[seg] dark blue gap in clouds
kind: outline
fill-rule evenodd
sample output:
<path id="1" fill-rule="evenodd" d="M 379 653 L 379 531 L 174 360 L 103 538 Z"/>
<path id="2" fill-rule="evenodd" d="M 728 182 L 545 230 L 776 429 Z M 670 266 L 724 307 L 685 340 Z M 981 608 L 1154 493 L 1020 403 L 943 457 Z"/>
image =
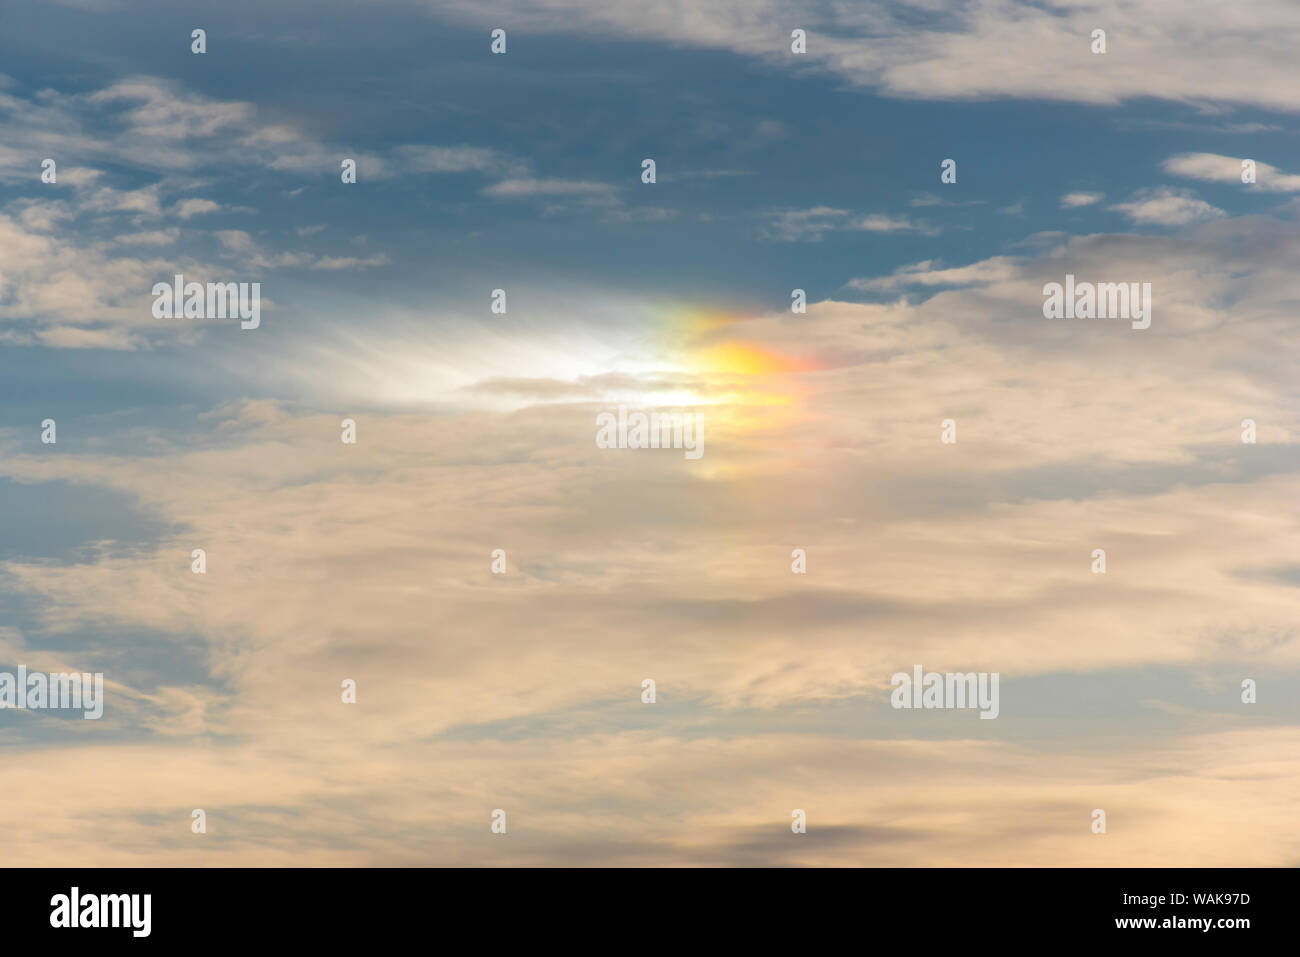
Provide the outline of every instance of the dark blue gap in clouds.
<path id="1" fill-rule="evenodd" d="M 159 849 L 176 850 L 211 859 L 205 863 L 220 867 L 222 855 L 243 845 L 259 844 L 265 847 L 289 846 L 298 851 L 314 848 L 351 852 L 365 851 L 364 841 L 344 835 L 337 835 L 300 828 L 286 829 L 315 812 L 328 809 L 342 815 L 356 817 L 365 812 L 355 802 L 325 800 L 312 796 L 304 799 L 303 806 L 248 805 L 224 803 L 220 808 L 205 805 L 208 830 L 199 841 L 190 830 L 192 805 L 173 811 L 144 811 L 130 815 L 133 821 L 150 832 L 145 841 Z M 98 815 L 107 831 L 118 824 L 116 815 Z"/>
<path id="2" fill-rule="evenodd" d="M 83 625 L 64 631 L 48 631 L 43 624 L 43 595 L 15 592 L 13 580 L 0 574 L 0 624 L 17 631 L 29 654 L 15 648 L 15 661 L 0 661 L 0 669 L 14 674 L 19 663 L 41 671 L 36 662 L 54 654 L 76 672 L 103 672 L 106 678 L 148 695 L 165 686 L 201 685 L 221 691 L 227 683 L 211 674 L 206 639 L 197 634 L 167 633 L 110 622 Z M 130 497 L 107 489 L 58 481 L 29 485 L 0 478 L 0 562 L 68 564 L 94 560 L 98 543 L 115 555 L 151 548 L 178 530 L 137 508 Z M 119 739 L 146 737 L 154 733 L 121 723 L 111 701 L 111 689 L 106 688 L 105 716 L 86 722 L 80 712 L 47 709 L 25 715 L 0 709 L 0 748 L 67 739 L 69 731 Z M 188 574 L 189 552 L 177 550 L 176 574 Z M 72 727 L 62 722 L 81 721 L 88 727 Z M 59 727 L 48 723 L 47 718 L 62 723 Z"/>
<path id="3" fill-rule="evenodd" d="M 229 682 L 211 673 L 207 639 L 198 632 L 168 632 L 141 626 L 127 626 L 117 622 L 87 622 L 65 630 L 50 631 L 42 624 L 43 596 L 4 590 L 0 592 L 0 622 L 18 629 L 28 652 L 54 654 L 67 660 L 70 667 L 80 671 L 99 672 L 144 693 L 155 693 L 160 687 L 178 685 L 203 685 L 215 689 L 227 689 Z M 12 670 L 18 664 L 25 664 L 31 669 L 36 667 L 31 661 L 19 659 L 9 664 L 0 661 L 0 669 Z"/>
<path id="4" fill-rule="evenodd" d="M 770 708 L 724 708 L 701 696 L 675 698 L 670 685 L 659 684 L 656 704 L 642 704 L 638 686 L 629 687 L 627 697 L 594 701 L 567 709 L 488 722 L 453 726 L 430 739 L 448 741 L 562 739 L 616 733 L 654 732 L 690 739 L 716 738 L 731 739 L 776 734 L 803 734 L 861 740 L 980 740 L 1035 749 L 1080 752 L 1149 747 L 1185 735 L 1300 724 L 1300 672 L 1258 668 L 1245 661 L 1191 669 L 1146 665 L 1094 673 L 1059 673 L 1017 678 L 1002 669 L 999 681 L 999 718 L 981 719 L 977 710 L 893 709 L 886 675 L 878 692 L 833 699 L 817 699 Z M 1241 703 L 1241 682 L 1246 677 L 1258 682 L 1258 704 Z M 994 666 L 972 664 L 962 671 L 998 671 Z M 914 662 L 897 667 L 910 675 Z M 920 661 L 927 673 L 936 669 Z"/>
<path id="5" fill-rule="evenodd" d="M 1252 483 L 1272 476 L 1293 474 L 1300 470 L 1300 444 L 1229 445 L 1220 447 L 1194 446 L 1188 449 L 1193 461 L 1174 464 L 1137 462 L 1118 465 L 1087 460 L 1013 469 L 974 478 L 953 468 L 947 476 L 937 471 L 931 474 L 891 476 L 864 483 L 879 499 L 889 501 L 897 514 L 933 517 L 950 512 L 958 513 L 993 504 L 1072 500 L 1085 501 L 1108 495 L 1158 496 L 1179 488 L 1199 488 L 1210 485 Z"/>
<path id="6" fill-rule="evenodd" d="M 140 509 L 130 496 L 100 487 L 59 481 L 27 484 L 0 477 L 0 561 L 57 561 L 70 563 L 87 558 L 92 547 L 98 542 L 111 542 L 110 548 L 117 551 L 145 548 L 156 544 L 179 529 Z M 33 429 L 32 436 L 36 449 L 51 450 L 48 454 L 56 455 L 55 449 L 62 446 L 63 438 L 54 446 L 42 446 L 39 441 L 39 429 Z M 178 568 L 188 561 L 187 555 L 178 554 Z"/>
<path id="7" fill-rule="evenodd" d="M 107 625 L 96 628 L 85 627 L 55 634 L 27 633 L 29 648 L 56 654 L 73 662 L 81 671 L 100 672 L 143 693 L 154 693 L 164 686 L 203 685 L 213 688 L 227 688 L 226 682 L 213 676 L 208 666 L 208 648 L 206 639 L 197 633 L 169 633 L 147 628 L 127 628 L 120 625 Z M 18 662 L 33 667 L 29 661 Z"/>
<path id="8" fill-rule="evenodd" d="M 85 625 L 66 631 L 44 632 L 33 604 L 43 598 L 0 593 L 0 621 L 17 628 L 26 642 L 27 654 L 19 650 L 14 660 L 0 660 L 0 671 L 16 674 L 18 665 L 25 665 L 29 673 L 47 670 L 36 663 L 56 654 L 69 671 L 105 675 L 104 712 L 100 719 L 86 720 L 78 710 L 45 709 L 23 713 L 0 708 L 0 748 L 83 741 L 89 736 L 98 743 L 152 738 L 157 732 L 141 727 L 134 718 L 143 707 L 147 712 L 150 706 L 132 699 L 129 712 L 124 710 L 110 681 L 143 694 L 155 694 L 166 687 L 200 686 L 223 694 L 231 691 L 230 682 L 211 673 L 207 640 L 196 633 L 166 633 L 152 629 L 124 627 L 119 624 Z M 155 717 L 165 720 L 160 709 Z"/>
<path id="9" fill-rule="evenodd" d="M 1272 583 L 1278 583 L 1293 587 L 1300 588 L 1300 564 L 1260 568 L 1240 569 L 1235 573 L 1244 580 Z"/>
<path id="10" fill-rule="evenodd" d="M 239 396 L 228 379 L 211 368 L 214 353 L 231 345 L 220 340 L 224 335 L 255 335 L 262 330 L 245 332 L 229 325 L 211 331 L 207 339 L 192 346 L 164 346 L 147 350 L 94 350 L 15 346 L 0 347 L 0 430 L 28 446 L 21 451 L 56 454 L 60 451 L 92 451 L 112 455 L 128 455 L 157 450 L 145 441 L 148 431 L 172 428 L 187 436 L 210 429 L 214 423 L 196 417 Z M 41 422 L 48 417 L 57 421 L 57 442 L 53 447 L 40 444 Z M 147 315 L 151 300 L 142 295 L 141 312 Z M 86 445 L 91 438 L 99 444 Z"/>

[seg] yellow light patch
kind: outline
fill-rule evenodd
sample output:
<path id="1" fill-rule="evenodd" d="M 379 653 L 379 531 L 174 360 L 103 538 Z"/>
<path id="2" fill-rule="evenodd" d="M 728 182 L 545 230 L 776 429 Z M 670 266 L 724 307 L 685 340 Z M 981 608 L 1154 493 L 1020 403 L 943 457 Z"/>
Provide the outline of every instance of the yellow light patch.
<path id="1" fill-rule="evenodd" d="M 807 371 L 814 366 L 799 358 L 784 355 L 773 350 L 741 342 L 725 342 L 707 347 L 692 357 L 691 366 L 703 373 L 715 373 L 745 375 L 749 376 L 793 373 Z"/>

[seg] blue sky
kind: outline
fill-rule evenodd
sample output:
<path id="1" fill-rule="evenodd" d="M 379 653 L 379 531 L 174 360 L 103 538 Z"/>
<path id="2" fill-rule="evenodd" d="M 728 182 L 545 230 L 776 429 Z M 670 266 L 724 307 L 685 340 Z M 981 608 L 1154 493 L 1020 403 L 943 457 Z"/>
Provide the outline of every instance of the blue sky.
<path id="1" fill-rule="evenodd" d="M 1161 172 L 1164 159 L 1185 152 L 1232 153 L 1242 138 L 1219 130 L 1250 126 L 1251 155 L 1283 167 L 1296 144 L 1285 114 L 1238 105 L 1227 119 L 1198 105 L 1153 99 L 1137 89 L 1122 108 L 1053 100 L 930 101 L 885 97 L 790 56 L 760 60 L 712 48 L 667 47 L 622 36 L 517 32 L 507 57 L 487 57 L 484 25 L 396 4 L 368 16 L 347 6 L 231 5 L 202 12 L 213 46 L 205 60 L 171 38 L 188 32 L 197 14 L 161 9 L 144 23 L 56 7 L 14 10 L 3 43 L 11 96 L 28 100 L 44 89 L 83 96 L 139 74 L 169 83 L 180 96 L 252 104 L 258 124 L 290 123 L 334 154 L 382 156 L 409 144 L 492 151 L 489 168 L 458 173 L 395 172 L 380 180 L 363 161 L 357 190 L 339 190 L 335 163 L 279 171 L 229 153 L 187 155 L 184 173 L 204 185 L 174 184 L 170 196 L 208 198 L 224 207 L 186 229 L 179 248 L 208 251 L 215 230 L 243 230 L 270 246 L 341 258 L 383 254 L 389 264 L 331 277 L 286 270 L 281 283 L 335 286 L 358 298 L 379 293 L 410 305 L 426 302 L 432 281 L 440 302 L 477 310 L 485 283 L 503 275 L 527 287 L 597 282 L 637 297 L 662 297 L 746 308 L 781 307 L 796 284 L 816 299 L 843 296 L 846 281 L 932 258 L 957 266 L 1010 249 L 1036 232 L 1123 232 L 1133 221 L 1113 208 L 1144 188 L 1196 185 Z M 808 231 L 798 243 L 770 239 L 774 215 L 818 207 L 888 216 L 918 225 L 884 232 Z M 532 178 L 598 185 L 609 191 L 585 203 L 580 194 L 504 199 L 483 195 L 516 163 Z M 1215 184 L 1196 187 L 1203 200 L 1232 214 L 1261 213 L 1277 205 L 1278 195 Z M 169 169 L 139 162 L 105 164 L 106 183 L 123 190 L 148 186 Z M 84 117 L 87 137 L 118 132 L 125 102 Z M 1105 193 L 1106 200 L 1063 211 L 1058 197 L 1071 192 Z M 661 179 L 653 188 L 639 184 L 640 159 L 655 156 Z M 949 156 L 959 160 L 958 184 L 941 187 L 938 163 Z M 42 184 L 29 178 L 6 190 L 37 196 Z M 48 38 L 58 36 L 63 57 L 52 63 Z M 952 206 L 920 206 L 932 197 Z"/>
<path id="2" fill-rule="evenodd" d="M 1300 849 L 1289 825 L 1297 728 L 1296 434 L 1297 174 L 1293 48 L 1300 16 L 1282 2 L 1198 17 L 1178 3 L 960 4 L 469 2 L 133 4 L 89 1 L 8 10 L 0 48 L 0 666 L 105 671 L 109 697 L 103 722 L 0 712 L 0 742 L 23 772 L 70 775 L 92 798 L 13 797 L 40 820 L 15 859 L 63 847 L 70 822 L 92 819 L 113 833 L 96 863 L 477 863 L 1294 864 Z M 705 457 L 594 447 L 592 416 L 620 405 L 705 410 Z M 1000 718 L 891 709 L 889 676 L 917 665 L 1003 674 Z M 1041 286 L 1065 275 L 1154 286 L 1153 326 L 1043 320 Z M 152 317 L 150 288 L 174 275 L 262 283 L 261 327 Z M 489 843 L 488 811 L 518 808 L 517 844 Z M 828 837 L 783 844 L 795 806 Z M 195 806 L 217 822 L 208 843 L 187 830 Z M 1099 805 L 1118 823 L 1102 841 L 1087 826 Z M 359 681 L 359 705 L 338 701 L 342 677 Z M 358 444 L 338 442 L 341 418 L 358 421 Z M 1258 704 L 1239 701 L 1243 677 L 1260 681 Z M 790 573 L 794 547 L 810 553 L 806 578 Z M 808 54 L 789 52 L 793 28 L 808 29 Z M 496 547 L 511 555 L 508 575 L 488 571 Z M 210 572 L 190 574 L 194 547 L 208 550 Z M 659 681 L 660 703 L 639 700 L 647 674 Z M 1112 563 L 1104 578 L 1088 570 L 1097 546 Z M 508 53 L 488 52 L 494 27 L 507 29 Z M 1107 28 L 1107 54 L 1088 51 L 1093 28 Z M 808 314 L 790 313 L 791 289 L 807 290 Z M 58 420 L 57 445 L 39 443 L 43 419 Z M 340 182 L 341 159 L 358 160 L 358 183 Z M 953 417 L 961 438 L 941 445 L 940 421 Z M 510 296 L 506 316 L 488 311 L 496 287 Z M 1239 181 L 1242 158 L 1257 161 L 1258 183 Z M 1240 441 L 1245 417 L 1259 422 L 1258 444 Z M 189 52 L 193 28 L 207 30 L 207 53 Z M 40 181 L 43 158 L 58 161 L 58 183 Z M 939 181 L 943 159 L 957 160 L 957 183 Z"/>

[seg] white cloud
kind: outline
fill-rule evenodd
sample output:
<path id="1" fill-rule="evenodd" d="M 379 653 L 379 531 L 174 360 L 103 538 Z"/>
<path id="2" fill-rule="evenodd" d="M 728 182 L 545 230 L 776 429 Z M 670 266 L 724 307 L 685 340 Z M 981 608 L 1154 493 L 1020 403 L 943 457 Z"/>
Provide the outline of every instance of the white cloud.
<path id="1" fill-rule="evenodd" d="M 939 230 L 926 224 L 918 223 L 905 216 L 892 216 L 884 214 L 868 214 L 851 219 L 844 228 L 850 231 L 885 232 L 912 231 L 931 236 L 939 234 Z"/>
<path id="2" fill-rule="evenodd" d="M 965 207 L 985 204 L 985 200 L 973 200 L 955 201 L 946 199 L 931 193 L 922 193 L 910 200 L 909 204 L 913 207 Z"/>
<path id="3" fill-rule="evenodd" d="M 153 138 L 182 140 L 208 137 L 233 127 L 243 129 L 249 126 L 255 114 L 253 104 L 236 101 L 219 101 L 192 94 L 178 94 L 172 86 L 163 81 L 143 77 L 124 80 L 86 97 L 89 103 L 96 106 L 119 103 L 136 104 L 125 111 L 124 117 L 135 135 Z"/>
<path id="4" fill-rule="evenodd" d="M 108 187 L 98 188 L 83 196 L 78 196 L 75 202 L 79 212 L 91 213 L 131 212 L 150 217 L 161 217 L 161 185 L 155 184 L 150 186 L 128 191 L 123 191 Z"/>
<path id="5" fill-rule="evenodd" d="M 1139 190 L 1129 202 L 1111 205 L 1110 209 L 1124 214 L 1137 225 L 1179 226 L 1224 217 L 1227 213 L 1198 198 L 1191 191 L 1165 187 Z"/>
<path id="6" fill-rule="evenodd" d="M 380 266 L 389 263 L 388 257 L 384 254 L 378 254 L 367 258 L 349 257 L 322 257 L 311 264 L 311 269 L 333 271 Z"/>
<path id="7" fill-rule="evenodd" d="M 969 286 L 1009 280 L 1016 275 L 1021 261 L 1010 257 L 996 257 L 962 267 L 945 268 L 930 260 L 899 268 L 889 276 L 872 278 L 854 278 L 845 285 L 851 288 L 866 292 L 888 292 L 910 287 L 959 286 Z"/>
<path id="8" fill-rule="evenodd" d="M 761 233 L 767 238 L 787 242 L 820 242 L 828 232 L 837 231 L 892 232 L 911 231 L 927 235 L 937 235 L 939 231 L 925 223 L 917 222 L 908 217 L 883 214 L 855 214 L 848 210 L 825 206 L 818 206 L 805 209 L 780 210 L 767 214 Z"/>
<path id="9" fill-rule="evenodd" d="M 1185 153 L 1170 157 L 1163 162 L 1163 169 L 1171 174 L 1199 180 L 1236 185 L 1242 185 L 1243 159 L 1210 153 Z M 1270 164 L 1255 160 L 1256 182 L 1248 188 L 1274 192 L 1300 192 L 1300 175 L 1285 173 Z"/>
<path id="10" fill-rule="evenodd" d="M 1300 112 L 1300 89 L 1291 66 L 1296 39 L 1300 34 L 1300 7 L 1290 0 L 1263 0 L 1247 5 L 1216 8 L 1212 19 L 1197 5 L 1174 0 L 1152 0 L 1138 4 L 1117 0 L 1077 0 L 1048 6 L 1033 0 L 973 0 L 957 5 L 926 4 L 927 17 L 917 17 L 915 4 L 888 2 L 880 4 L 819 3 L 812 0 L 722 0 L 704 5 L 672 0 L 643 4 L 582 0 L 424 0 L 432 15 L 477 23 L 493 17 L 531 32 L 594 33 L 728 50 L 765 59 L 779 71 L 816 65 L 854 83 L 894 96 L 951 99 L 1008 97 L 1105 104 L 1146 97 L 1196 104 L 1233 103 Z M 808 54 L 791 57 L 788 30 L 774 29 L 773 24 L 797 24 L 809 31 Z M 1104 56 L 1090 53 L 1091 31 L 1100 25 L 1108 31 L 1109 50 Z"/>
<path id="11" fill-rule="evenodd" d="M 216 99 L 195 93 L 170 80 L 141 76 L 128 78 L 89 94 L 69 94 L 48 90 L 28 99 L 0 93 L 0 144 L 23 143 L 23 151 L 0 145 L 0 180 L 23 180 L 39 175 L 31 156 L 74 156 L 97 162 L 175 173 L 213 166 L 252 166 L 297 173 L 317 172 L 337 177 L 343 157 L 357 159 L 361 178 L 384 179 L 403 173 L 446 173 L 469 172 L 527 175 L 527 165 L 491 149 L 467 145 L 445 146 L 418 144 L 399 146 L 386 155 L 357 151 L 344 144 L 329 143 L 293 125 L 261 120 L 253 103 Z M 84 187 L 100 170 L 70 167 L 59 172 L 60 182 Z"/>
<path id="12" fill-rule="evenodd" d="M 132 233 L 124 233 L 113 237 L 112 242 L 119 245 L 168 246 L 175 244 L 179 240 L 180 232 L 179 228 L 169 228 L 171 229 L 155 230 Z"/>
<path id="13" fill-rule="evenodd" d="M 514 164 L 507 157 L 493 149 L 467 146 L 446 147 L 434 146 L 403 146 L 394 151 L 405 167 L 415 172 L 426 173 L 493 172 Z"/>
<path id="14" fill-rule="evenodd" d="M 174 208 L 175 213 L 181 220 L 187 220 L 195 216 L 218 211 L 222 208 L 220 204 L 210 200 L 198 198 L 192 198 L 178 202 Z"/>
<path id="15" fill-rule="evenodd" d="M 237 252 L 251 252 L 254 248 L 254 243 L 250 234 L 242 230 L 221 230 L 214 233 L 220 243 L 229 250 Z"/>
<path id="16" fill-rule="evenodd" d="M 1060 206 L 1064 208 L 1074 208 L 1088 206 L 1101 202 L 1105 198 L 1105 194 L 1100 192 L 1072 192 L 1060 196 Z"/>
<path id="17" fill-rule="evenodd" d="M 495 198 L 508 198 L 513 199 L 524 198 L 566 196 L 600 200 L 612 198 L 614 187 L 604 183 L 581 180 L 571 180 L 552 178 L 512 178 L 497 183 L 482 190 L 483 194 Z"/>

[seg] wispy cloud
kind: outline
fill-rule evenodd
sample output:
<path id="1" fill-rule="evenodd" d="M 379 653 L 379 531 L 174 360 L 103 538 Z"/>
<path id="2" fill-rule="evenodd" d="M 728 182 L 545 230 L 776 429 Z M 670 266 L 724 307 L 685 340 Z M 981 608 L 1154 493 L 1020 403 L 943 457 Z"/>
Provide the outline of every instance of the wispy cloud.
<path id="1" fill-rule="evenodd" d="M 840 231 L 891 232 L 915 232 L 925 235 L 938 235 L 939 229 L 907 217 L 876 213 L 868 214 L 855 213 L 848 210 L 825 206 L 818 206 L 805 209 L 780 210 L 767 214 L 761 231 L 765 238 L 788 242 L 821 242 L 827 233 Z"/>
<path id="2" fill-rule="evenodd" d="M 493 198 L 520 199 L 543 197 L 576 197 L 594 201 L 610 201 L 615 190 L 608 184 L 588 181 L 547 178 L 517 178 L 504 180 L 483 189 L 483 194 Z"/>
<path id="3" fill-rule="evenodd" d="M 899 97 L 965 100 L 1009 97 L 1114 105 L 1144 97 L 1193 104 L 1242 104 L 1283 111 L 1300 110 L 1300 88 L 1293 82 L 1288 59 L 1300 26 L 1300 14 L 1290 0 L 1261 0 L 1250 7 L 1252 15 L 1231 17 L 1230 28 L 1209 29 L 1198 9 L 1177 2 L 1137 8 L 1120 0 L 1105 0 L 1051 9 L 1033 0 L 974 0 L 922 22 L 906 4 L 892 4 L 855 10 L 839 5 L 809 5 L 799 0 L 715 3 L 685 18 L 674 3 L 645 8 L 587 0 L 554 0 L 543 8 L 520 0 L 495 0 L 490 7 L 498 17 L 531 31 L 614 35 L 698 47 L 725 49 L 762 60 L 774 69 L 817 67 L 853 83 Z M 476 0 L 424 0 L 431 14 L 479 24 L 483 8 Z M 801 24 L 809 35 L 808 54 L 791 58 L 788 33 L 771 29 L 772 23 Z M 1107 54 L 1091 53 L 1091 33 L 1103 24 L 1112 45 Z"/>
<path id="4" fill-rule="evenodd" d="M 1163 169 L 1170 174 L 1203 181 L 1241 185 L 1246 159 L 1208 153 L 1185 153 L 1170 157 L 1163 162 Z M 1268 192 L 1300 192 L 1300 175 L 1285 173 L 1272 165 L 1259 161 L 1254 161 L 1255 182 L 1251 186 Z"/>
<path id="5" fill-rule="evenodd" d="M 1071 192 L 1061 196 L 1059 202 L 1061 208 L 1077 208 L 1096 204 L 1104 200 L 1106 194 L 1098 192 Z"/>
<path id="6" fill-rule="evenodd" d="M 1127 202 L 1114 204 L 1109 209 L 1122 213 L 1137 225 L 1180 226 L 1223 217 L 1227 214 L 1222 210 L 1197 197 L 1192 191 L 1169 187 L 1159 187 L 1140 190 Z"/>

